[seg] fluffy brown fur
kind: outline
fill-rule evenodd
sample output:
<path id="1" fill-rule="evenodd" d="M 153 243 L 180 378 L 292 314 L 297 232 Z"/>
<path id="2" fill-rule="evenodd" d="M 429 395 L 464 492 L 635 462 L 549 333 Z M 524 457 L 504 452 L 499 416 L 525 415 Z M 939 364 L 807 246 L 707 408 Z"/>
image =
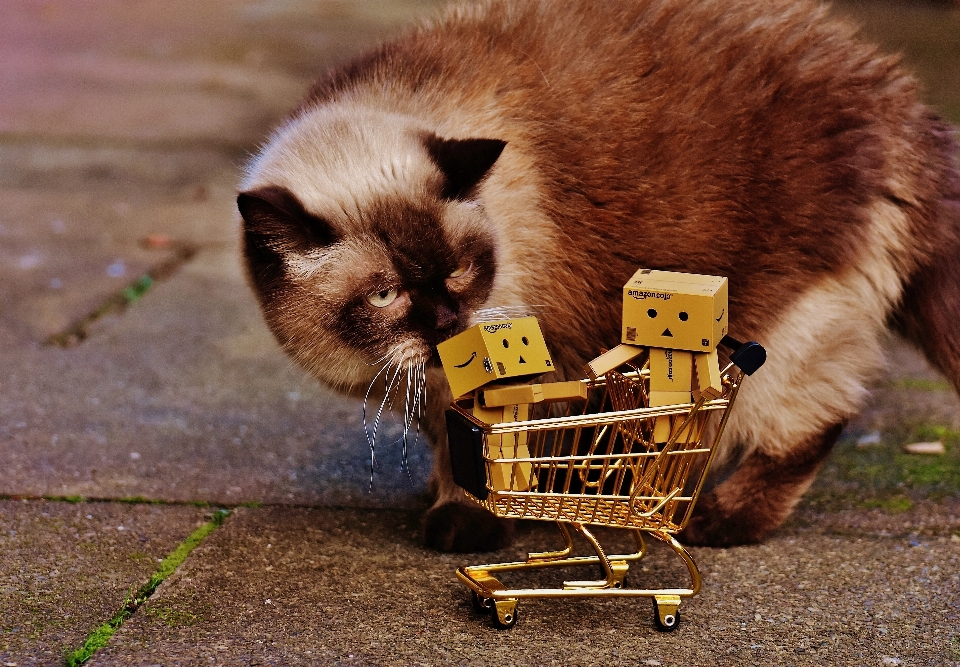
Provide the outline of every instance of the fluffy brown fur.
<path id="1" fill-rule="evenodd" d="M 827 18 L 824 7 L 803 1 L 665 0 L 487 0 L 453 7 L 437 22 L 413 30 L 324 79 L 251 164 L 240 197 L 250 274 L 268 322 L 287 351 L 323 382 L 356 395 L 364 394 L 385 359 L 426 379 L 425 429 L 436 450 L 432 483 L 437 499 L 424 521 L 426 541 L 437 548 L 467 550 L 500 546 L 507 530 L 466 501 L 450 476 L 442 414 L 450 393 L 432 357 L 432 345 L 490 313 L 537 314 L 561 378 L 579 377 L 584 362 L 619 342 L 621 286 L 639 266 L 730 277 L 730 335 L 764 342 L 769 362 L 744 389 L 722 444 L 721 462 L 735 471 L 704 497 L 684 537 L 688 543 L 729 544 L 759 540 L 783 521 L 812 480 L 845 420 L 855 414 L 864 396 L 864 384 L 883 362 L 879 339 L 892 320 L 960 389 L 960 181 L 952 130 L 917 100 L 916 83 L 893 59 L 856 40 L 850 27 Z M 379 293 L 389 306 L 371 305 Z"/>

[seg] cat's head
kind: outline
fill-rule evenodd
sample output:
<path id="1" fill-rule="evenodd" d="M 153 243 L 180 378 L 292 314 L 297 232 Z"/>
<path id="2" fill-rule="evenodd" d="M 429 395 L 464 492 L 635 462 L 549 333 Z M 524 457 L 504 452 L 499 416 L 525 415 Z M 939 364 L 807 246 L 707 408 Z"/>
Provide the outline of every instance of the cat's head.
<path id="1" fill-rule="evenodd" d="M 497 241 L 487 223 L 479 191 L 505 146 L 505 141 L 485 138 L 442 138 L 434 133 L 372 119 L 316 116 L 296 120 L 280 130 L 251 166 L 238 198 L 248 272 L 269 326 L 287 352 L 321 381 L 344 390 L 365 386 L 388 360 L 402 367 L 435 359 L 435 345 L 470 326 L 472 313 L 486 304 L 496 277 Z"/>

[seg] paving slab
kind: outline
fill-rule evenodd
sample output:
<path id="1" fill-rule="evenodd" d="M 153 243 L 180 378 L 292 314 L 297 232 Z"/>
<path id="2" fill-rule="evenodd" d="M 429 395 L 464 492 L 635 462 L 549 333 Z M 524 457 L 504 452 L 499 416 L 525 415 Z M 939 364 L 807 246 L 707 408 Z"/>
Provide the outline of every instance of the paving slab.
<path id="1" fill-rule="evenodd" d="M 332 395 L 304 377 L 280 352 L 262 322 L 237 266 L 235 250 L 205 250 L 177 276 L 155 287 L 140 303 L 86 343 L 67 350 L 49 347 L 27 348 L 4 365 L 0 388 L 6 396 L 0 405 L 0 442 L 8 471 L 1 491 L 16 494 L 123 498 L 137 496 L 176 501 L 325 503 L 389 505 L 418 502 L 430 464 L 426 443 L 413 448 L 409 461 L 410 476 L 401 471 L 400 447 L 386 440 L 379 447 L 380 463 L 372 492 L 359 403 Z M 387 437 L 398 435 L 398 424 L 390 424 Z"/>
<path id="2" fill-rule="evenodd" d="M 354 495 L 366 499 L 369 474 L 364 465 L 364 441 L 358 404 L 327 394 L 292 367 L 264 327 L 239 265 L 232 203 L 185 200 L 174 183 L 170 201 L 150 201 L 119 213 L 74 188 L 52 206 L 33 192 L 22 193 L 4 213 L 0 257 L 0 339 L 4 344 L 4 361 L 0 375 L 0 442 L 10 471 L 0 491 L 7 494 L 112 497 L 146 496 L 174 500 L 315 502 L 327 492 L 327 500 L 347 501 L 336 484 L 309 488 L 323 470 L 332 481 L 352 475 Z M 220 233 L 187 237 L 201 249 L 196 259 L 166 283 L 159 284 L 124 314 L 100 323 L 85 344 L 66 350 L 41 344 L 43 340 L 131 281 L 169 253 L 140 249 L 138 240 L 154 232 L 181 238 L 193 215 L 206 220 L 219 218 Z M 420 488 L 398 473 L 399 461 L 384 447 L 386 477 L 379 476 L 377 489 L 391 477 L 409 493 Z M 232 186 L 219 186 L 225 197 L 232 197 Z M 346 461 L 336 453 L 338 449 L 351 452 Z M 301 493 L 289 483 L 300 477 Z M 121 215 L 131 218 L 130 225 L 119 224 Z M 418 466 L 421 480 L 430 464 Z"/>
<path id="3" fill-rule="evenodd" d="M 14 0 L 4 3 L 4 18 L 0 33 L 0 133 L 69 141 L 181 143 L 196 142 L 247 147 L 258 140 L 325 65 L 371 43 L 402 20 L 431 6 L 425 2 L 305 2 L 234 0 L 216 3 L 160 2 L 129 3 L 124 0 L 105 0 L 94 5 L 81 1 L 41 2 Z"/>
<path id="4" fill-rule="evenodd" d="M 134 504 L 0 500 L 0 619 L 0 664 L 24 667 L 31 665 L 61 665 L 65 654 L 80 647 L 89 633 L 119 611 L 129 590 L 143 586 L 157 568 L 158 560 L 164 558 L 197 527 L 209 510 L 196 507 Z"/>
<path id="5" fill-rule="evenodd" d="M 702 594 L 682 604 L 680 629 L 667 634 L 654 630 L 649 600 L 570 600 L 522 602 L 517 627 L 501 632 L 473 611 L 467 592 L 453 576 L 457 566 L 519 559 L 526 551 L 557 546 L 556 531 L 544 523 L 522 525 L 518 546 L 496 553 L 471 556 L 440 554 L 423 549 L 415 540 L 416 518 L 413 512 L 342 509 L 259 508 L 238 510 L 116 635 L 91 665 L 322 665 L 665 665 L 958 665 L 960 654 L 960 503 L 923 507 L 895 517 L 881 512 L 835 514 L 833 523 L 813 514 L 793 521 L 764 545 L 720 550 L 697 548 L 693 553 L 706 577 Z M 683 585 L 683 569 L 675 555 L 654 545 L 648 558 L 630 572 L 628 584 Z M 602 538 L 624 546 L 622 539 L 606 531 Z"/>

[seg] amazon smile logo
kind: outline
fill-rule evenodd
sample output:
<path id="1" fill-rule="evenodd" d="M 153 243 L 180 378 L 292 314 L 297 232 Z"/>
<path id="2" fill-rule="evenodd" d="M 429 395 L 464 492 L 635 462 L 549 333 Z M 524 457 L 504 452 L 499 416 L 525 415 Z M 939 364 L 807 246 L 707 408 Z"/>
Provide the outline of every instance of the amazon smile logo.
<path id="1" fill-rule="evenodd" d="M 476 357 L 477 355 L 476 351 L 474 351 L 469 359 L 465 362 L 461 364 L 455 365 L 456 368 L 464 368 L 470 364 Z"/>

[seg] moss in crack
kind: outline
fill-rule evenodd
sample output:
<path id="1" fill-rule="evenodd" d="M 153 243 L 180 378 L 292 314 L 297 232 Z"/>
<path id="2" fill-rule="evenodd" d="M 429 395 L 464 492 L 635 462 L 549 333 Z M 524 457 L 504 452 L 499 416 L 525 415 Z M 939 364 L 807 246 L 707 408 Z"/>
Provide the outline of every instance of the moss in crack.
<path id="1" fill-rule="evenodd" d="M 132 283 L 108 296 L 91 311 L 71 324 L 65 329 L 48 337 L 45 341 L 46 345 L 68 348 L 80 344 L 89 336 L 91 326 L 108 315 L 123 313 L 127 308 L 141 299 L 157 282 L 165 280 L 174 274 L 196 255 L 199 248 L 190 243 L 171 241 L 159 246 L 145 238 L 144 243 L 147 247 L 164 247 L 173 251 L 172 257 L 155 265 L 145 274 L 139 277 Z"/>
<path id="2" fill-rule="evenodd" d="M 198 500 L 190 501 L 176 501 L 146 498 L 142 496 L 122 497 L 118 498 L 110 497 L 90 497 L 77 495 L 59 496 L 48 495 L 36 496 L 13 494 L 0 494 L 0 500 L 13 500 L 20 501 L 41 500 L 74 504 L 81 503 L 113 503 L 159 505 L 205 507 L 212 507 L 211 502 Z M 246 503 L 238 506 L 260 507 L 260 503 Z"/>
<path id="3" fill-rule="evenodd" d="M 945 380 L 932 380 L 921 378 L 900 378 L 887 383 L 890 388 L 907 390 L 922 391 L 936 391 L 952 392 L 954 389 L 952 384 Z"/>
<path id="4" fill-rule="evenodd" d="M 910 508 L 914 502 L 924 498 L 936 500 L 960 495 L 960 432 L 942 425 L 925 423 L 904 424 L 882 434 L 879 441 L 865 446 L 858 446 L 858 434 L 845 434 L 838 443 L 804 501 L 805 505 L 821 510 L 863 508 L 877 508 L 893 512 L 901 512 Z M 938 440 L 944 443 L 946 451 L 944 455 L 920 455 L 906 453 L 902 448 L 907 443 Z"/>
<path id="5" fill-rule="evenodd" d="M 861 503 L 861 506 L 870 509 L 881 509 L 889 513 L 896 514 L 910 510 L 914 504 L 912 500 L 903 496 L 894 496 L 887 498 L 873 498 L 865 500 Z"/>
<path id="6" fill-rule="evenodd" d="M 91 658 L 95 652 L 107 644 L 112 636 L 121 625 L 136 612 L 139 607 L 154 593 L 158 586 L 182 564 L 193 550 L 209 535 L 220 526 L 229 514 L 228 510 L 219 510 L 213 514 L 210 521 L 201 526 L 160 563 L 158 570 L 151 576 L 150 580 L 135 592 L 131 590 L 120 609 L 115 613 L 113 617 L 94 630 L 79 649 L 66 656 L 65 663 L 68 667 L 75 667 L 81 665 Z"/>

